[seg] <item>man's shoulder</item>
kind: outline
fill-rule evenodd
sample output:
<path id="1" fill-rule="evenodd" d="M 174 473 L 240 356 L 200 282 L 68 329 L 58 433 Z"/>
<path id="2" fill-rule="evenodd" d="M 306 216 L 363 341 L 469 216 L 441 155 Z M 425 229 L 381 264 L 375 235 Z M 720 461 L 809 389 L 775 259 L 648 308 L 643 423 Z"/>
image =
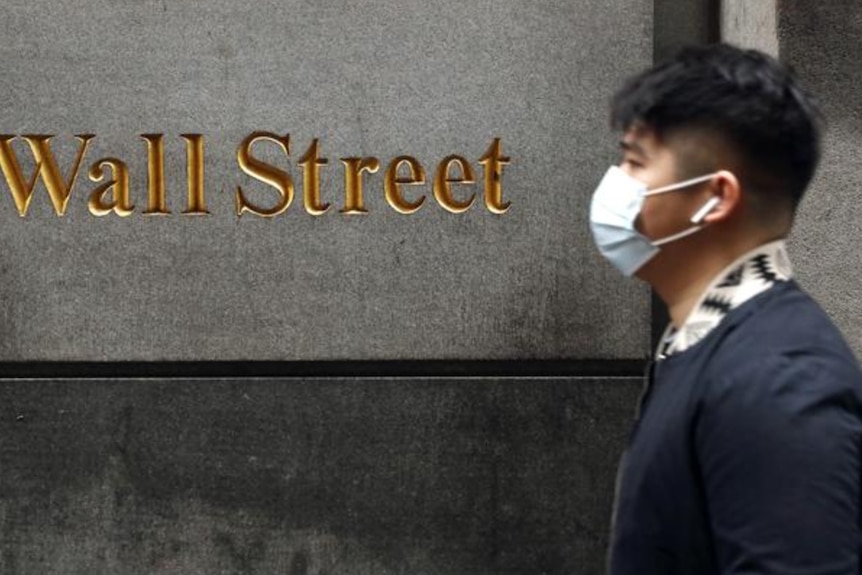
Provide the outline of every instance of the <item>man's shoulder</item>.
<path id="1" fill-rule="evenodd" d="M 735 352 L 755 355 L 778 352 L 793 353 L 804 350 L 816 354 L 826 353 L 853 356 L 842 334 L 819 304 L 792 280 L 777 285 L 743 305 L 737 320 L 728 322 L 728 328 L 722 339 L 720 348 Z"/>
<path id="2" fill-rule="evenodd" d="M 862 369 L 840 332 L 823 309 L 794 282 L 783 282 L 745 305 L 750 307 L 727 329 L 716 348 L 710 366 L 717 386 L 755 386 L 750 392 L 785 392 L 797 390 L 807 393 L 812 390 L 811 382 L 816 382 L 816 390 L 821 393 L 833 392 L 843 389 L 862 397 Z M 800 387 L 798 382 L 809 382 Z"/>

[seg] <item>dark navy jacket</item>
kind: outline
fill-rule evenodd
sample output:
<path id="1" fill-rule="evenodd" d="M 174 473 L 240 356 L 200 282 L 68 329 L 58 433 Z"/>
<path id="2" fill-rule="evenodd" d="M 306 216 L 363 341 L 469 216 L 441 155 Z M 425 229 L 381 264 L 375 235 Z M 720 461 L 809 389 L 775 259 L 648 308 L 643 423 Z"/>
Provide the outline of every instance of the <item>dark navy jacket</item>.
<path id="1" fill-rule="evenodd" d="M 860 572 L 860 478 L 862 474 L 862 375 L 859 364 L 826 314 L 793 281 L 781 282 L 731 311 L 714 330 L 693 346 L 652 365 L 638 417 L 620 467 L 609 561 L 610 575 L 856 575 Z"/>

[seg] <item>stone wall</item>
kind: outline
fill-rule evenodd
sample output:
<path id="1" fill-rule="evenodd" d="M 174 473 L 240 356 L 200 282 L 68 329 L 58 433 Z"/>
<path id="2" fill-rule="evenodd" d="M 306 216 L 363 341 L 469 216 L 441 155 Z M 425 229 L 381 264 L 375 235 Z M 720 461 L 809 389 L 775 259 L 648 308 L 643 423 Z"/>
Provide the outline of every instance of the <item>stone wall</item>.
<path id="1" fill-rule="evenodd" d="M 817 177 L 802 204 L 791 246 L 791 253 L 800 283 L 819 300 L 845 334 L 858 357 L 862 358 L 862 311 L 859 294 L 862 278 L 862 205 L 859 201 L 862 177 L 862 93 L 858 88 L 862 79 L 862 64 L 858 56 L 862 47 L 862 4 L 848 0 L 823 3 L 778 2 L 778 21 L 779 54 L 782 59 L 793 65 L 821 108 L 826 124 L 822 162 Z"/>
<path id="2" fill-rule="evenodd" d="M 510 1 L 232 2 L 3 1 L 0 125 L 27 187 L 36 164 L 23 135 L 50 134 L 58 170 L 55 191 L 66 186 L 79 150 L 75 134 L 92 134 L 62 218 L 41 182 L 22 216 L 4 177 L 0 183 L 0 570 L 3 574 L 255 574 L 318 575 L 601 574 L 603 569 L 617 461 L 628 432 L 653 329 L 649 293 L 643 285 L 625 281 L 595 253 L 587 226 L 587 205 L 595 183 L 616 156 L 616 138 L 607 128 L 607 99 L 624 78 L 681 45 L 714 37 L 714 1 Z M 256 142 L 251 154 L 293 179 L 293 202 L 277 217 L 237 216 L 237 187 L 261 211 L 279 206 L 280 191 L 242 171 L 237 156 L 242 140 L 258 130 L 283 139 Z M 400 187 L 406 204 L 425 201 L 412 215 L 394 210 L 383 185 L 391 159 L 410 154 L 426 171 L 425 185 Z M 463 214 L 444 209 L 433 191 L 438 164 L 452 154 L 461 155 L 475 176 L 473 185 L 438 183 L 451 205 L 476 200 Z M 350 158 L 375 157 L 379 171 L 362 174 L 365 215 L 347 214 Z M 315 138 L 324 159 L 312 209 L 332 204 L 321 216 L 308 213 L 304 159 Z M 128 167 L 128 202 L 114 188 L 89 199 L 122 170 L 116 159 Z M 497 137 L 508 163 L 488 172 L 480 161 Z M 157 148 L 158 133 L 164 146 L 164 205 L 159 203 Z M 488 208 L 487 185 L 502 196 Z M 467 175 L 455 165 L 448 179 Z"/>
<path id="3" fill-rule="evenodd" d="M 642 2 L 493 1 L 259 2 L 246 6 L 221 0 L 194 2 L 6 2 L 2 27 L 4 83 L 0 89 L 0 134 L 52 134 L 59 171 L 67 182 L 81 146 L 72 135 L 93 134 L 62 218 L 57 216 L 43 184 L 38 184 L 23 219 L 3 181 L 0 202 L 4 315 L 0 330 L 0 361 L 335 360 L 641 358 L 648 352 L 648 292 L 643 286 L 620 282 L 592 246 L 585 217 L 590 192 L 614 156 L 615 141 L 607 133 L 607 98 L 621 79 L 648 64 L 652 56 L 650 3 Z M 257 130 L 290 137 L 288 157 L 276 141 L 258 141 L 249 153 L 293 178 L 295 198 L 280 216 L 237 215 L 237 186 L 260 212 L 281 206 L 281 192 L 243 172 L 236 159 L 241 142 Z M 127 215 L 92 215 L 87 198 L 115 174 L 105 165 L 100 182 L 87 177 L 108 156 L 128 165 Z M 425 202 L 413 215 L 400 214 L 385 201 L 384 180 L 391 159 L 412 155 L 426 172 L 425 185 L 401 186 L 405 203 Z M 457 214 L 441 208 L 432 189 L 440 161 L 460 154 L 468 164 L 449 166 L 450 180 L 474 175 L 474 185 L 449 184 L 455 205 L 476 198 L 470 210 Z M 364 214 L 347 213 L 345 158 L 372 158 L 380 164 L 377 173 L 362 172 Z M 304 206 L 305 174 L 299 165 L 316 138 L 321 161 L 316 207 L 331 204 L 323 215 L 310 215 Z M 149 156 L 144 134 L 163 134 L 164 205 L 150 201 Z M 203 181 L 193 203 L 188 200 L 187 146 L 201 143 Z M 33 155 L 20 137 L 10 141 L 26 184 L 33 172 Z M 507 163 L 488 173 L 480 161 L 497 137 Z M 504 215 L 486 207 L 485 187 L 498 184 L 497 210 L 510 203 Z M 108 191 L 100 203 L 116 204 L 117 192 Z"/>
<path id="4" fill-rule="evenodd" d="M 640 386 L 639 378 L 404 379 L 399 378 L 281 379 L 7 381 L 0 384 L 0 459 L 0 572 L 7 574 L 181 574 L 446 574 L 602 573 L 615 470 Z"/>
<path id="5" fill-rule="evenodd" d="M 724 0 L 722 14 L 722 38 L 731 43 L 766 51 L 792 66 L 821 109 L 825 126 L 821 164 L 816 178 L 801 205 L 790 243 L 791 255 L 798 280 L 824 307 L 844 333 L 858 357 L 862 357 L 862 333 L 859 301 L 856 291 L 862 280 L 857 249 L 862 242 L 862 212 L 856 200 L 856 191 L 862 182 L 858 174 L 862 168 L 859 143 L 862 132 L 862 98 L 858 89 L 862 71 L 857 55 L 862 46 L 862 7 L 851 1 L 812 4 L 771 0 Z"/>

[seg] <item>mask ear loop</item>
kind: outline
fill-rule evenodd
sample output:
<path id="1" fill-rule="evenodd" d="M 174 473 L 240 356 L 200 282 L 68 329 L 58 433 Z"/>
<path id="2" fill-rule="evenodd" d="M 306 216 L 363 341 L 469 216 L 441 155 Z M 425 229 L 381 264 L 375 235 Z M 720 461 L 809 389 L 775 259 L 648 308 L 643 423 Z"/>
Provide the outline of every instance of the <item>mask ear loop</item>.
<path id="1" fill-rule="evenodd" d="M 707 181 L 714 177 L 718 172 L 713 173 L 694 178 L 666 186 L 647 191 L 642 195 L 646 196 L 655 195 L 672 191 L 690 186 Z"/>
<path id="2" fill-rule="evenodd" d="M 654 246 L 658 247 L 663 245 L 683 238 L 693 234 L 701 230 L 705 226 L 701 225 L 696 225 L 687 229 L 667 237 L 652 241 L 651 244 Z"/>

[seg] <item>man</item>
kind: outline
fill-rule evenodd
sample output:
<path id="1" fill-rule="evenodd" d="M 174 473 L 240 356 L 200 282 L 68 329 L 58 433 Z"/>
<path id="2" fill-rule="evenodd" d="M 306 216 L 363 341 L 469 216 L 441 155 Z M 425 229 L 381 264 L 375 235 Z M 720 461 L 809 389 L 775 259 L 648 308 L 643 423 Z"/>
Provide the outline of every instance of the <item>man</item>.
<path id="1" fill-rule="evenodd" d="M 862 473 L 862 374 L 856 359 L 824 312 L 795 284 L 783 239 L 789 233 L 797 205 L 814 173 L 819 154 L 817 113 L 789 71 L 769 56 L 724 45 L 688 49 L 629 81 L 613 100 L 612 120 L 622 133 L 622 164 L 611 168 L 595 192 L 591 208 L 591 225 L 599 250 L 626 275 L 635 275 L 650 284 L 667 306 L 671 321 L 651 366 L 635 424 L 620 467 L 609 557 L 610 575 L 806 575 L 859 574 L 860 570 L 860 477 Z"/>

